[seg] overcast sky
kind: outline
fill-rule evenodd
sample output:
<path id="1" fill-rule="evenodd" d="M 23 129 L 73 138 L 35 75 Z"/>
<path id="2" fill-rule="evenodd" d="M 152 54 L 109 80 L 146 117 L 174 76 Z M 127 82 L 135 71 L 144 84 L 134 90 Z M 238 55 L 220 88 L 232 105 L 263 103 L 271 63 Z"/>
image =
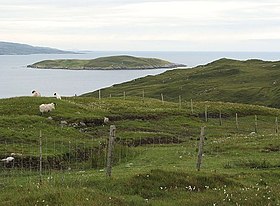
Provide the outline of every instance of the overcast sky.
<path id="1" fill-rule="evenodd" d="M 280 51 L 280 0 L 160 0 L 43 0 L 0 0 L 0 41 L 18 42 L 41 46 L 46 46 L 64 49 L 95 50 L 119 50 L 183 51 Z"/>

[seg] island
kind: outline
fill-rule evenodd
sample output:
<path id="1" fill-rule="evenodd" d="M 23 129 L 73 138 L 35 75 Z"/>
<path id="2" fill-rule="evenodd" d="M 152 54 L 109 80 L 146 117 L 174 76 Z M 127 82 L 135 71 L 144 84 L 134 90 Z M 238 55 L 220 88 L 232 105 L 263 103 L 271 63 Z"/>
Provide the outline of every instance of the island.
<path id="1" fill-rule="evenodd" d="M 172 63 L 168 61 L 155 58 L 147 58 L 130 56 L 124 55 L 119 56 L 114 56 L 102 57 L 94 59 L 68 59 L 50 60 L 46 60 L 35 63 L 26 67 L 40 69 L 57 69 L 78 70 L 135 70 L 150 69 L 169 68 L 184 67 L 187 65 Z"/>

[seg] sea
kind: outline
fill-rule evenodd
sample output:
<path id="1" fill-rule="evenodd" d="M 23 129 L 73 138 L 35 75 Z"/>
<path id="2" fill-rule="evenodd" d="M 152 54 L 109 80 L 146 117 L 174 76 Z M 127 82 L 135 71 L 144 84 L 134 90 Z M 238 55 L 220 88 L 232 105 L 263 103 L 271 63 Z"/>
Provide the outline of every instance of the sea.
<path id="1" fill-rule="evenodd" d="M 31 96 L 31 91 L 36 90 L 42 94 L 42 96 L 51 97 L 55 92 L 63 96 L 70 96 L 79 95 L 100 89 L 149 75 L 156 75 L 164 72 L 168 69 L 140 70 L 111 70 L 107 71 L 97 70 L 84 70 L 80 71 L 68 70 L 50 70 L 52 69 L 43 70 L 28 68 L 26 66 L 36 62 L 49 59 L 90 59 L 107 56 L 118 55 L 130 55 L 142 57 L 151 57 L 164 59 L 174 63 L 178 63 L 187 65 L 186 69 L 205 64 L 221 58 L 228 58 L 241 60 L 254 59 L 259 59 L 273 61 L 280 60 L 280 52 L 171 52 L 132 51 L 93 51 L 76 54 L 47 54 L 25 55 L 0 55 L 0 98 L 8 98 L 22 96 Z"/>

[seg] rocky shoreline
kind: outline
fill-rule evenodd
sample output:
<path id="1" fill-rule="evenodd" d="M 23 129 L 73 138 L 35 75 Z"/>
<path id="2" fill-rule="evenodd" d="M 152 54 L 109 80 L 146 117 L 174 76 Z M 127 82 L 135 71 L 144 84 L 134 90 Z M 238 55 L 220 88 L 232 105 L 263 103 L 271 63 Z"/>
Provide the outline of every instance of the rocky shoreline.
<path id="1" fill-rule="evenodd" d="M 153 65 L 149 66 L 133 67 L 49 67 L 33 65 L 29 65 L 27 66 L 28 68 L 41 69 L 53 69 L 70 70 L 141 70 L 158 69 L 171 69 L 181 67 L 186 67 L 186 65 L 182 64 L 168 64 L 166 65 Z"/>

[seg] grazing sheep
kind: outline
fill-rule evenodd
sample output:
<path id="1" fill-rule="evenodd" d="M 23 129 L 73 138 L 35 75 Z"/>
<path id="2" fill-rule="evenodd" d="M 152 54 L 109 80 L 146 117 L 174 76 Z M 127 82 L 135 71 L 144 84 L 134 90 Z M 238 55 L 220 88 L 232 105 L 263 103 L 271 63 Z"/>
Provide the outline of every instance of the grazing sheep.
<path id="1" fill-rule="evenodd" d="M 61 100 L 61 96 L 57 93 L 54 93 L 54 95 L 57 99 Z"/>
<path id="2" fill-rule="evenodd" d="M 39 107 L 39 111 L 40 109 L 41 114 L 48 112 L 49 112 L 55 109 L 55 105 L 57 104 L 54 103 L 51 103 L 47 104 L 41 104 Z"/>
<path id="3" fill-rule="evenodd" d="M 6 163 L 8 163 L 14 160 L 15 158 L 10 156 L 1 160 L 2 161 Z"/>
<path id="4" fill-rule="evenodd" d="M 41 96 L 40 92 L 33 90 L 32 92 L 32 96 L 35 97 L 41 97 Z"/>
<path id="5" fill-rule="evenodd" d="M 22 156 L 22 154 L 20 153 L 11 153 L 11 156 Z"/>
<path id="6" fill-rule="evenodd" d="M 108 117 L 104 117 L 104 124 L 107 124 L 109 122 L 109 118 Z"/>

